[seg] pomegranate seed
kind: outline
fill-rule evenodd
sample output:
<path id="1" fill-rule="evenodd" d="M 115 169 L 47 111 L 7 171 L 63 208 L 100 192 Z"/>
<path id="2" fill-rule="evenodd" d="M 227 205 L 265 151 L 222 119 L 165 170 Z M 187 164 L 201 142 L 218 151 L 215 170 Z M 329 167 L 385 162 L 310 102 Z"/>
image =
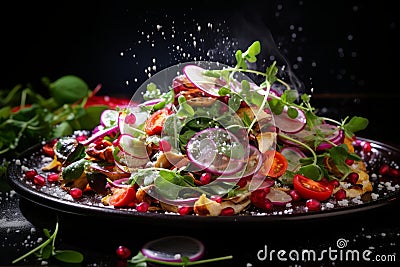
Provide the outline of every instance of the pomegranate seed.
<path id="1" fill-rule="evenodd" d="M 360 140 L 356 139 L 356 137 L 353 137 L 353 146 L 358 147 L 362 146 L 362 143 L 364 143 Z"/>
<path id="2" fill-rule="evenodd" d="M 321 183 L 325 185 L 329 185 L 329 180 L 325 177 L 323 177 L 320 181 Z"/>
<path id="3" fill-rule="evenodd" d="M 38 175 L 38 174 L 37 170 L 33 169 L 29 170 L 28 169 L 25 173 L 26 178 L 30 180 L 33 180 L 36 175 Z"/>
<path id="4" fill-rule="evenodd" d="M 358 180 L 359 176 L 359 174 L 355 172 L 351 172 L 353 173 L 350 173 L 346 179 L 349 183 L 354 184 L 356 184 Z"/>
<path id="5" fill-rule="evenodd" d="M 266 194 L 270 193 L 270 189 L 271 191 L 270 187 L 266 187 L 262 189 Z"/>
<path id="6" fill-rule="evenodd" d="M 379 174 L 384 175 L 389 174 L 390 168 L 390 166 L 386 164 L 384 164 L 380 167 L 379 172 Z"/>
<path id="7" fill-rule="evenodd" d="M 294 190 L 290 190 L 289 193 L 290 197 L 291 196 L 293 201 L 298 201 L 302 198 L 301 197 L 296 190 L 292 189 Z"/>
<path id="8" fill-rule="evenodd" d="M 140 212 L 144 213 L 148 211 L 150 205 L 148 205 L 150 204 L 146 202 L 142 202 L 140 203 L 136 206 L 136 210 L 139 212 Z"/>
<path id="9" fill-rule="evenodd" d="M 309 210 L 314 211 L 319 210 L 321 209 L 321 205 L 320 201 L 319 201 L 315 199 L 308 199 L 306 202 L 306 206 L 308 209 Z"/>
<path id="10" fill-rule="evenodd" d="M 220 215 L 223 216 L 230 216 L 235 214 L 235 210 L 231 207 L 227 207 L 223 209 L 222 208 Z"/>
<path id="11" fill-rule="evenodd" d="M 202 173 L 202 175 L 200 177 L 200 182 L 204 185 L 210 183 L 211 179 L 211 174 L 209 173 Z"/>
<path id="12" fill-rule="evenodd" d="M 131 256 L 131 252 L 127 247 L 123 246 L 119 246 L 116 250 L 116 255 L 117 253 L 118 258 L 123 259 L 127 259 Z"/>
<path id="13" fill-rule="evenodd" d="M 81 136 L 77 136 L 76 139 L 79 143 L 80 142 L 83 141 L 87 139 L 87 136 L 83 135 L 79 135 Z"/>
<path id="14" fill-rule="evenodd" d="M 159 141 L 159 146 L 161 151 L 166 152 L 171 151 L 172 146 L 171 145 L 167 140 L 163 139 Z"/>
<path id="15" fill-rule="evenodd" d="M 57 173 L 50 173 L 52 174 L 48 174 L 47 178 L 48 182 L 57 182 L 59 178 L 59 174 Z"/>
<path id="16" fill-rule="evenodd" d="M 264 190 L 260 189 L 257 189 L 251 193 L 250 198 L 251 201 L 256 207 L 263 208 L 264 204 L 264 199 L 265 201 L 266 195 L 267 194 Z"/>
<path id="17" fill-rule="evenodd" d="M 212 200 L 218 202 L 216 203 L 221 203 L 222 201 L 222 197 L 218 195 L 213 195 L 209 198 Z"/>
<path id="18" fill-rule="evenodd" d="M 34 176 L 33 183 L 37 185 L 41 186 L 45 185 L 45 177 L 41 176 L 43 175 L 38 174 Z"/>
<path id="19" fill-rule="evenodd" d="M 72 198 L 77 199 L 81 197 L 82 197 L 83 193 L 81 189 L 79 188 L 72 188 L 70 191 L 70 196 L 71 194 Z"/>
<path id="20" fill-rule="evenodd" d="M 125 119 L 125 123 L 129 125 L 134 124 L 136 121 L 136 116 L 134 114 L 130 113 L 131 114 L 126 115 Z"/>
<path id="21" fill-rule="evenodd" d="M 346 158 L 345 163 L 350 166 L 354 164 L 354 160 L 352 159 L 347 159 Z"/>
<path id="22" fill-rule="evenodd" d="M 190 213 L 193 209 L 192 207 L 188 206 L 179 206 L 178 209 L 178 213 L 181 215 L 186 215 Z"/>
<path id="23" fill-rule="evenodd" d="M 336 187 L 340 185 L 340 182 L 339 181 L 335 179 L 335 180 L 330 181 L 329 184 L 335 188 Z"/>
<path id="24" fill-rule="evenodd" d="M 335 199 L 338 201 L 342 200 L 346 198 L 346 191 L 343 189 L 339 189 L 334 195 Z"/>
<path id="25" fill-rule="evenodd" d="M 364 142 L 363 146 L 362 144 L 362 149 L 364 153 L 368 153 L 371 152 L 372 148 L 370 143 L 368 142 Z"/>
<path id="26" fill-rule="evenodd" d="M 274 210 L 273 209 L 273 203 L 267 198 L 265 198 L 264 201 L 262 209 L 268 211 Z"/>
<path id="27" fill-rule="evenodd" d="M 248 181 L 247 180 L 246 178 L 241 178 L 237 183 L 237 185 L 240 187 L 238 188 L 242 188 L 246 186 Z"/>
<path id="28" fill-rule="evenodd" d="M 390 168 L 389 173 L 390 176 L 393 177 L 400 177 L 400 171 L 398 169 Z"/>

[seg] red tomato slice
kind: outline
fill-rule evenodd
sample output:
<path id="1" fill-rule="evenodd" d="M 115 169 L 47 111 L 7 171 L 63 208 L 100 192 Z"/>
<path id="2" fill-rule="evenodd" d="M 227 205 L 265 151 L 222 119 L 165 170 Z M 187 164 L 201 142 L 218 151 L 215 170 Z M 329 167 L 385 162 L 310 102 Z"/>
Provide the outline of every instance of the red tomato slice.
<path id="1" fill-rule="evenodd" d="M 109 204 L 114 206 L 115 207 L 125 207 L 129 205 L 131 203 L 135 201 L 136 197 L 136 190 L 132 187 L 128 187 L 126 188 L 115 188 L 112 195 L 111 195 L 109 200 Z"/>
<path id="2" fill-rule="evenodd" d="M 165 108 L 158 110 L 149 116 L 151 117 L 146 120 L 144 128 L 145 132 L 149 135 L 161 134 L 166 118 L 170 115 L 170 110 L 166 108 Z"/>
<path id="3" fill-rule="evenodd" d="M 316 181 L 299 174 L 295 174 L 293 180 L 294 189 L 296 190 L 303 199 L 316 199 L 320 201 L 323 201 L 328 199 L 332 194 L 333 190 L 333 186 L 330 185 L 322 182 Z"/>
<path id="4" fill-rule="evenodd" d="M 280 152 L 271 150 L 264 153 L 265 158 L 266 158 L 263 165 L 260 170 L 261 174 L 268 176 L 272 178 L 277 178 L 283 175 L 286 171 L 288 167 L 288 162 L 286 158 Z"/>

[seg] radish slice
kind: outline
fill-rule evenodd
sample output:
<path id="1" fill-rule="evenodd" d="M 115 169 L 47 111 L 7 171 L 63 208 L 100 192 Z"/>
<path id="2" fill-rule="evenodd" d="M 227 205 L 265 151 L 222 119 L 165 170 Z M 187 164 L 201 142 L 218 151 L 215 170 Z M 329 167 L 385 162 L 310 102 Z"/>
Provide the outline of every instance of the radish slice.
<path id="1" fill-rule="evenodd" d="M 104 110 L 101 114 L 100 118 L 100 122 L 105 128 L 117 125 L 118 123 L 119 112 L 115 110 Z"/>
<path id="2" fill-rule="evenodd" d="M 278 189 L 272 188 L 270 188 L 270 191 L 266 196 L 274 205 L 283 206 L 292 201 L 292 197 L 290 195 L 283 191 Z"/>
<path id="3" fill-rule="evenodd" d="M 331 142 L 337 145 L 342 144 L 344 139 L 344 133 L 340 128 L 335 125 L 325 123 L 316 126 L 311 130 L 306 128 L 299 132 L 294 134 L 285 133 L 290 137 L 299 141 L 307 144 L 314 148 L 314 144 L 309 140 L 315 140 L 316 134 L 321 135 L 330 142 L 322 142 L 316 149 L 317 151 L 321 151 L 332 147 L 332 144 L 328 143 Z M 299 146 L 299 145 L 289 140 L 283 138 L 279 138 L 283 143 L 292 146 Z"/>
<path id="4" fill-rule="evenodd" d="M 97 131 L 95 134 L 92 135 L 87 139 L 79 142 L 84 146 L 88 145 L 96 140 L 105 136 L 108 135 L 112 134 L 117 132 L 118 128 L 118 126 L 115 126 L 102 130 Z"/>
<path id="5" fill-rule="evenodd" d="M 257 173 L 263 164 L 263 156 L 261 152 L 255 147 L 251 145 L 249 145 L 250 148 L 249 157 L 242 160 L 245 162 L 245 167 L 244 165 L 243 170 L 238 173 L 238 175 L 225 176 L 221 176 L 217 179 L 221 181 L 231 182 L 232 181 L 237 181 L 242 178 L 250 178 L 256 173 Z"/>
<path id="6" fill-rule="evenodd" d="M 194 135 L 187 143 L 186 149 L 189 160 L 198 167 L 211 173 L 221 175 L 229 176 L 243 170 L 244 163 L 242 159 L 248 155 L 237 137 L 233 133 L 221 128 L 208 128 Z"/>
<path id="7" fill-rule="evenodd" d="M 121 151 L 132 157 L 140 159 L 148 159 L 148 155 L 147 150 L 145 143 L 141 140 L 130 135 L 126 134 L 121 134 L 115 143 L 114 142 L 115 146 L 119 147 Z"/>
<path id="8" fill-rule="evenodd" d="M 198 260 L 203 257 L 205 249 L 204 245 L 198 240 L 194 238 L 186 236 L 168 236 L 151 241 L 145 244 L 141 250 L 142 254 L 147 257 L 156 260 L 171 262 L 182 262 L 182 257 L 188 257 L 189 261 L 194 261 Z"/>
<path id="9" fill-rule="evenodd" d="M 289 107 L 285 106 L 283 111 L 281 114 L 277 115 L 274 114 L 275 125 L 278 127 L 280 131 L 287 133 L 297 133 L 304 129 L 307 121 L 306 122 L 306 117 L 304 112 L 300 109 L 296 108 L 298 112 L 297 118 L 293 118 L 289 117 L 288 113 L 288 108 Z"/>
<path id="10" fill-rule="evenodd" d="M 219 89 L 227 84 L 226 83 L 226 82 L 218 78 L 207 76 L 202 73 L 207 70 L 196 65 L 190 65 L 186 65 L 183 69 L 184 73 L 191 83 L 192 83 L 197 87 L 203 91 L 208 95 L 217 97 L 220 96 L 219 93 Z"/>

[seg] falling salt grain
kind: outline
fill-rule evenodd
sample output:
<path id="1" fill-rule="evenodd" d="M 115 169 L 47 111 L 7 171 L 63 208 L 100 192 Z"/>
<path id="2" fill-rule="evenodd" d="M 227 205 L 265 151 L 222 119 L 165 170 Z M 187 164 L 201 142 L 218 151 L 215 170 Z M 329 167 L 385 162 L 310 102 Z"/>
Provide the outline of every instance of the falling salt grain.
<path id="1" fill-rule="evenodd" d="M 177 259 L 181 259 L 181 254 L 175 254 L 174 257 L 174 259 L 179 260 Z"/>

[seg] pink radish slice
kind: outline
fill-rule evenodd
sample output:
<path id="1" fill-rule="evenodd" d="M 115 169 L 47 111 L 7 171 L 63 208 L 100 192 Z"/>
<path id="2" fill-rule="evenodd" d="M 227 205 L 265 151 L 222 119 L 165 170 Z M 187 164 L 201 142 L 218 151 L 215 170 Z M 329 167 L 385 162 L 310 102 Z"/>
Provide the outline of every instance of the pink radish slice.
<path id="1" fill-rule="evenodd" d="M 270 191 L 266 196 L 274 205 L 283 206 L 292 201 L 292 197 L 290 195 L 283 191 L 278 189 L 272 188 L 270 188 Z"/>
<path id="2" fill-rule="evenodd" d="M 149 242 L 145 244 L 141 250 L 142 254 L 147 257 L 156 260 L 164 261 L 169 262 L 182 262 L 182 257 L 187 257 L 190 261 L 194 261 L 198 260 L 203 257 L 205 249 L 204 245 L 198 240 L 194 238 L 186 236 L 167 236 Z"/>
<path id="3" fill-rule="evenodd" d="M 127 134 L 121 134 L 118 138 L 115 144 L 121 151 L 134 158 L 143 159 L 148 159 L 148 155 L 146 146 L 144 142 L 140 140 L 139 139 Z"/>
<path id="4" fill-rule="evenodd" d="M 242 170 L 238 173 L 239 175 L 220 176 L 217 180 L 224 181 L 237 181 L 242 178 L 251 178 L 254 174 L 258 172 L 261 167 L 263 163 L 263 157 L 260 151 L 255 147 L 249 144 L 250 150 L 248 159 L 244 159 L 245 163 L 244 168 L 246 169 Z"/>
<path id="5" fill-rule="evenodd" d="M 107 128 L 108 127 L 114 126 L 118 124 L 118 120 L 119 112 L 115 110 L 111 110 L 107 109 L 102 112 L 100 116 L 100 124 Z"/>
<path id="6" fill-rule="evenodd" d="M 210 173 L 229 176 L 242 170 L 244 164 L 242 160 L 231 158 L 233 154 L 229 155 L 232 151 L 228 150 L 236 145 L 241 145 L 237 137 L 227 130 L 220 128 L 208 128 L 195 134 L 188 142 L 186 146 L 186 150 L 188 158 L 191 162 L 203 170 L 209 171 Z M 225 147 L 225 154 L 220 151 L 221 147 Z"/>
<path id="7" fill-rule="evenodd" d="M 343 131 L 338 127 L 331 124 L 326 123 L 319 125 L 315 126 L 312 130 L 307 129 L 307 128 L 297 133 L 293 134 L 286 133 L 286 135 L 301 142 L 305 143 L 313 147 L 313 143 L 312 145 L 308 140 L 314 139 L 310 137 L 315 137 L 317 133 L 322 134 L 328 140 L 333 143 L 337 145 L 343 143 L 344 135 Z M 299 145 L 293 142 L 282 137 L 277 136 L 281 142 L 290 146 L 295 146 L 299 147 Z M 315 150 L 321 151 L 328 148 L 333 146 L 327 142 L 322 142 Z"/>
<path id="8" fill-rule="evenodd" d="M 81 144 L 85 146 L 93 142 L 98 139 L 103 137 L 117 132 L 118 128 L 117 124 L 116 126 L 111 127 L 106 129 L 97 131 L 95 134 L 91 135 L 88 139 L 81 141 L 80 142 Z"/>
<path id="9" fill-rule="evenodd" d="M 296 108 L 298 112 L 297 118 L 293 118 L 289 117 L 288 112 L 288 108 L 289 107 L 285 106 L 283 111 L 281 114 L 277 115 L 274 114 L 274 118 L 275 124 L 279 129 L 281 131 L 287 133 L 297 133 L 304 129 L 307 121 L 306 122 L 306 117 L 304 112 L 300 109 Z"/>
<path id="10" fill-rule="evenodd" d="M 208 95 L 217 97 L 220 96 L 219 93 L 219 89 L 227 84 L 226 83 L 226 82 L 218 78 L 212 77 L 207 76 L 202 73 L 206 70 L 196 65 L 186 65 L 183 69 L 183 71 L 186 76 L 190 82 L 203 91 Z"/>

